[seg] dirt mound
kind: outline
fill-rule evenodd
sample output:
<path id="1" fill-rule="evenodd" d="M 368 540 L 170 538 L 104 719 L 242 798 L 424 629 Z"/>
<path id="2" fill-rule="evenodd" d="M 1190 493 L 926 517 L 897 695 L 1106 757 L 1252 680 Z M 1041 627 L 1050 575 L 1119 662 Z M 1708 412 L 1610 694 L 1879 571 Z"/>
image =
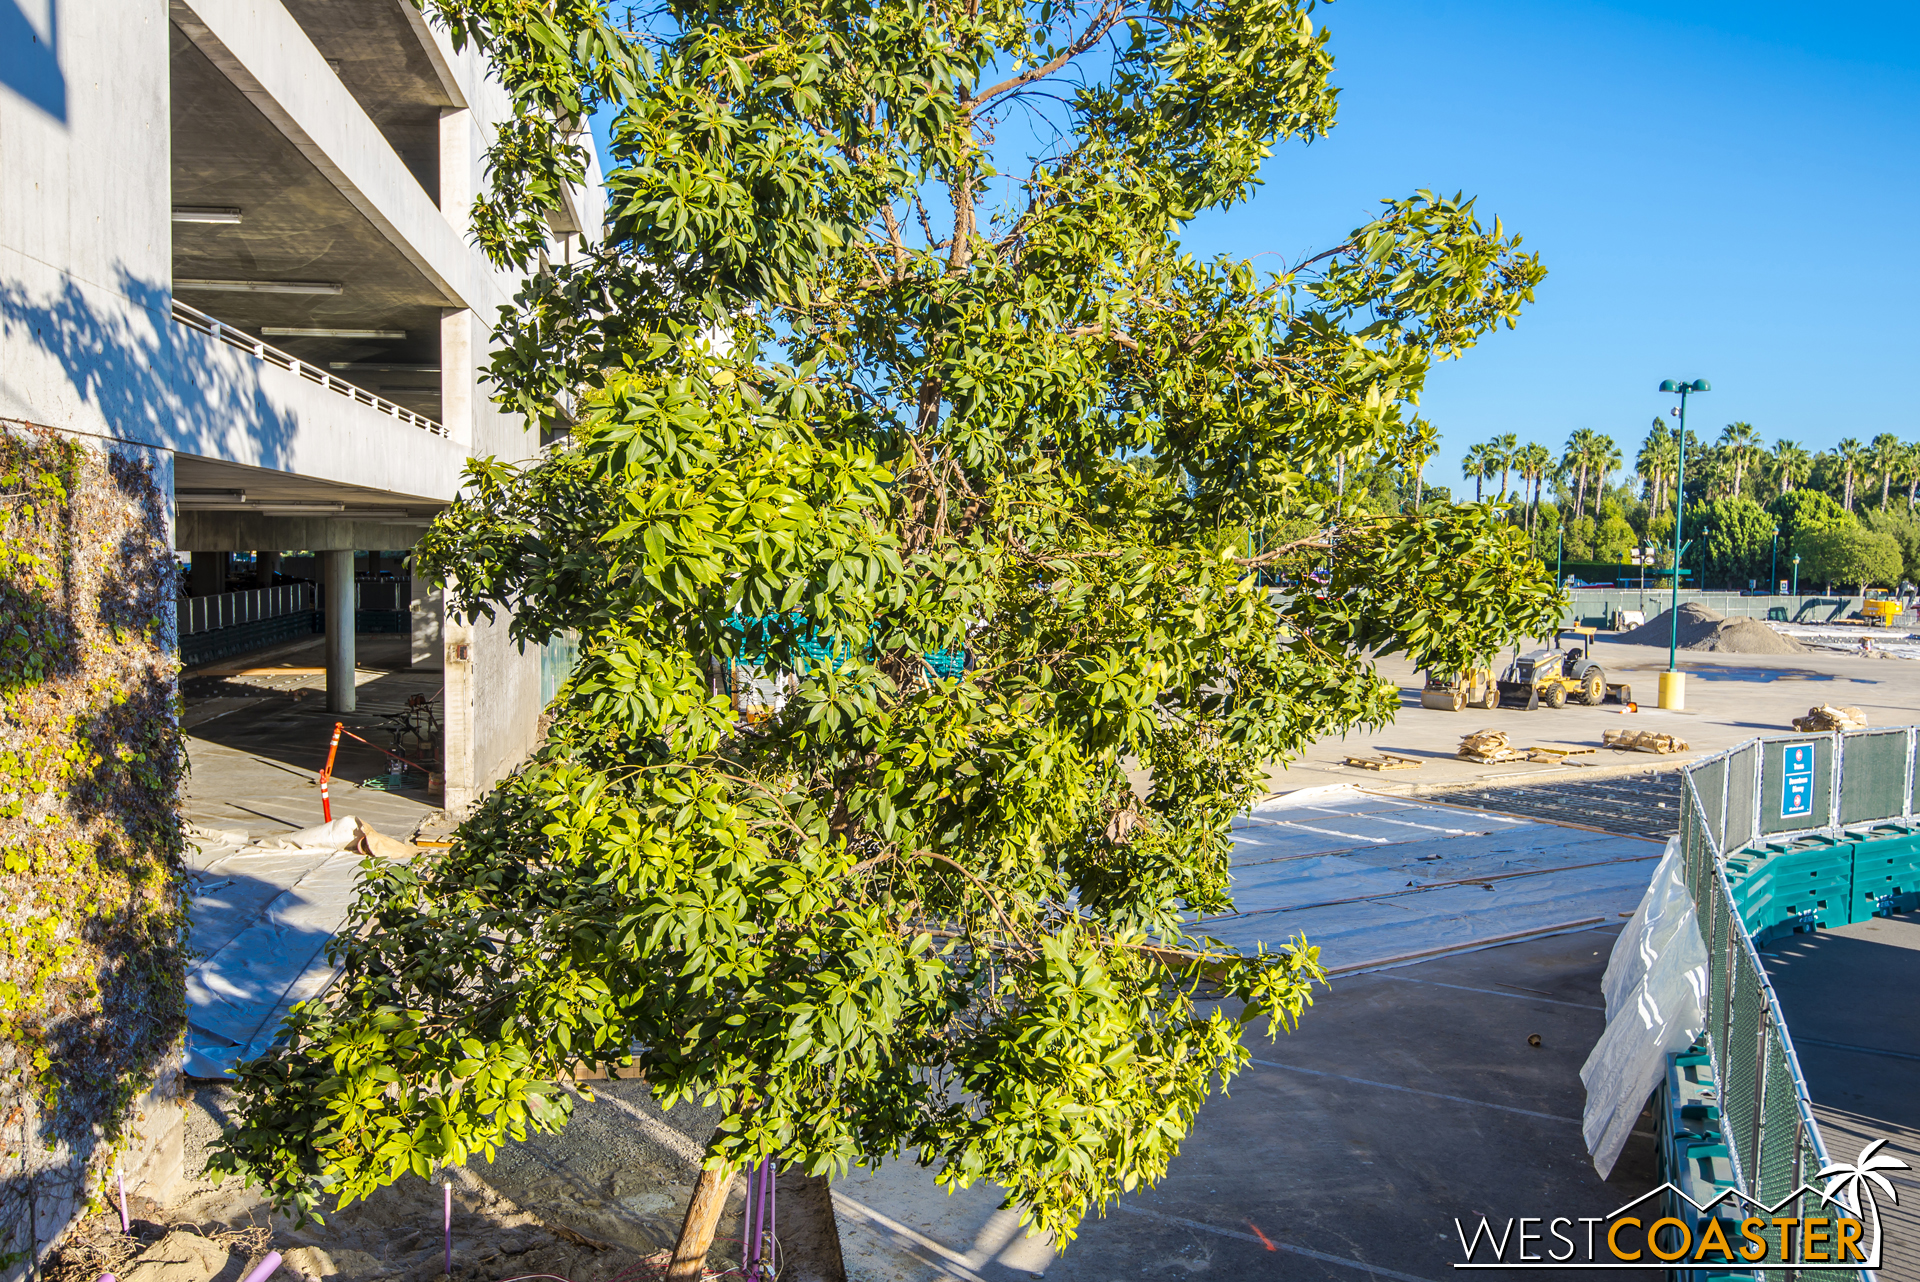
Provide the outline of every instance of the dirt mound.
<path id="1" fill-rule="evenodd" d="M 1778 632 L 1762 621 L 1750 618 L 1730 618 L 1696 602 L 1679 606 L 1678 645 L 1683 650 L 1772 655 L 1807 653 L 1808 648 L 1795 639 Z M 1667 646 L 1673 634 L 1672 611 L 1666 611 L 1641 626 L 1618 636 L 1615 640 L 1642 645 Z"/>

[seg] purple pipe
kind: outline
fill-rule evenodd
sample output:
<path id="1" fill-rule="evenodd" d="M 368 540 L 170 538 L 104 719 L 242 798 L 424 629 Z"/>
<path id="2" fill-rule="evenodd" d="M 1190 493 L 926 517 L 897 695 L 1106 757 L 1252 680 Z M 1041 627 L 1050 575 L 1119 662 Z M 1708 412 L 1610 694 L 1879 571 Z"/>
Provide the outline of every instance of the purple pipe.
<path id="1" fill-rule="evenodd" d="M 97 1282 L 117 1282 L 116 1276 L 110 1273 L 106 1273 L 101 1275 Z"/>
<path id="2" fill-rule="evenodd" d="M 283 1258 L 280 1252 L 272 1251 L 245 1277 L 244 1282 L 266 1282 L 280 1266 Z"/>
<path id="3" fill-rule="evenodd" d="M 444 1273 L 450 1276 L 452 1248 L 451 1225 L 453 1203 L 450 1179 L 444 1185 Z"/>
<path id="4" fill-rule="evenodd" d="M 116 1167 L 116 1176 L 118 1181 L 119 1209 L 123 1234 L 130 1233 L 130 1218 L 128 1210 L 126 1191 L 123 1171 Z"/>

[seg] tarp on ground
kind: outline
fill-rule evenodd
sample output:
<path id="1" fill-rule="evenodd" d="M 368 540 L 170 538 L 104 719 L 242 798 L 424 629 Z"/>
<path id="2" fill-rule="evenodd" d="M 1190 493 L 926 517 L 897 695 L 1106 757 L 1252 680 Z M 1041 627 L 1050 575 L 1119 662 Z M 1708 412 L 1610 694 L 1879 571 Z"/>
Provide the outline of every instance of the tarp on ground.
<path id="1" fill-rule="evenodd" d="M 1246 951 L 1263 942 L 1272 948 L 1298 935 L 1320 948 L 1322 965 L 1348 972 L 1415 961 L 1534 935 L 1619 923 L 1639 900 L 1661 848 L 1657 843 L 1525 818 L 1337 788 L 1316 789 L 1272 798 L 1235 822 L 1232 874 L 1236 913 L 1192 922 L 1190 928 Z"/>
<path id="2" fill-rule="evenodd" d="M 337 970 L 325 957 L 325 947 L 342 926 L 353 901 L 362 854 L 359 820 L 345 815 L 325 825 L 254 842 L 245 833 L 191 829 L 187 862 L 191 881 L 189 965 L 186 981 L 189 1021 L 183 1068 L 191 1077 L 224 1077 L 236 1062 L 256 1056 L 271 1046 L 281 1021 L 294 1005 L 320 994 Z"/>

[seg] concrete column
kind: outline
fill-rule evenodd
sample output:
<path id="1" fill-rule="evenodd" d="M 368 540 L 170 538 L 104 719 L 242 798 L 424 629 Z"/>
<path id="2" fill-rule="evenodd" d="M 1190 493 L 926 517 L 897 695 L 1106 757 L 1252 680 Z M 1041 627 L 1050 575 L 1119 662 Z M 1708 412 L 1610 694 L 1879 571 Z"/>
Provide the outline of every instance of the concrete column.
<path id="1" fill-rule="evenodd" d="M 474 443 L 475 398 L 477 393 L 477 357 L 486 348 L 486 335 L 478 335 L 475 314 L 468 309 L 443 309 L 440 339 L 441 421 L 454 441 L 471 448 Z"/>
<path id="2" fill-rule="evenodd" d="M 418 670 L 444 670 L 442 591 L 417 573 L 410 583 L 410 603 L 411 637 L 409 667 Z"/>
<path id="3" fill-rule="evenodd" d="M 353 712 L 356 706 L 355 676 L 355 627 L 356 587 L 354 575 L 354 551 L 335 550 L 321 553 L 325 568 L 326 632 L 325 637 L 327 707 L 330 712 Z"/>
<path id="4" fill-rule="evenodd" d="M 225 551 L 193 551 L 188 579 L 189 595 L 196 597 L 217 595 L 226 591 L 226 576 L 229 557 Z"/>
<path id="5" fill-rule="evenodd" d="M 255 588 L 264 588 L 273 586 L 281 555 L 278 551 L 269 551 L 255 550 Z"/>

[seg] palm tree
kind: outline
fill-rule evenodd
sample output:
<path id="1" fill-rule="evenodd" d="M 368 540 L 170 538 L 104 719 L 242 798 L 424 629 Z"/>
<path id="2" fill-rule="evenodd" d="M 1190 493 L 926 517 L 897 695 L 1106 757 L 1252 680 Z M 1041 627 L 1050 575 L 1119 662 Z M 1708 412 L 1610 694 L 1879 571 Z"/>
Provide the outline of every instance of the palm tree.
<path id="1" fill-rule="evenodd" d="M 1535 526 L 1541 495 L 1541 488 L 1553 462 L 1551 452 L 1544 446 L 1531 441 L 1516 454 L 1516 465 L 1521 473 L 1524 484 L 1531 482 L 1532 496 L 1528 509 L 1527 528 L 1531 532 Z"/>
<path id="2" fill-rule="evenodd" d="M 1595 479 L 1594 489 L 1597 514 L 1600 502 L 1605 493 L 1609 473 L 1622 467 L 1623 457 L 1611 436 L 1589 433 L 1587 465 L 1590 473 Z"/>
<path id="3" fill-rule="evenodd" d="M 1879 472 L 1882 482 L 1881 509 L 1885 510 L 1888 503 L 1891 479 L 1895 471 L 1902 466 L 1904 447 L 1893 433 L 1882 433 L 1874 438 L 1871 444 L 1871 459 L 1875 470 Z"/>
<path id="4" fill-rule="evenodd" d="M 1746 468 L 1758 452 L 1758 436 L 1751 424 L 1741 421 L 1726 425 L 1721 435 L 1719 445 L 1733 471 L 1732 498 L 1739 499 Z"/>
<path id="5" fill-rule="evenodd" d="M 1595 433 L 1588 429 L 1579 429 L 1570 435 L 1561 463 L 1565 471 L 1576 478 L 1576 508 L 1573 519 L 1578 520 L 1583 514 L 1592 449 Z"/>
<path id="6" fill-rule="evenodd" d="M 1920 489 L 1920 440 L 1905 446 L 1904 464 L 1905 474 L 1908 478 L 1907 501 L 1908 513 L 1912 513 L 1915 507 L 1916 491 Z"/>
<path id="7" fill-rule="evenodd" d="M 1856 438 L 1846 438 L 1838 443 L 1833 452 L 1836 459 L 1843 469 L 1844 479 L 1843 505 L 1849 512 L 1853 511 L 1856 474 L 1864 458 L 1864 449 Z"/>
<path id="8" fill-rule="evenodd" d="M 1491 474 L 1492 468 L 1487 446 L 1483 444 L 1472 445 L 1466 452 L 1462 464 L 1462 475 L 1475 480 L 1475 503 L 1483 502 L 1483 483 Z"/>
<path id="9" fill-rule="evenodd" d="M 1783 497 L 1806 480 L 1812 469 L 1812 456 L 1795 442 L 1783 438 L 1776 441 L 1773 452 L 1772 461 L 1774 476 L 1779 486 L 1779 492 Z"/>
<path id="10" fill-rule="evenodd" d="M 1636 457 L 1635 468 L 1646 484 L 1649 517 L 1657 516 L 1663 505 L 1667 488 L 1673 475 L 1677 453 L 1674 435 L 1664 417 L 1656 417 Z"/>
<path id="11" fill-rule="evenodd" d="M 1508 490 L 1509 476 L 1514 464 L 1518 447 L 1517 436 L 1513 434 L 1504 434 L 1488 442 L 1489 464 L 1497 463 L 1500 469 L 1501 479 L 1500 502 L 1505 502 Z"/>

